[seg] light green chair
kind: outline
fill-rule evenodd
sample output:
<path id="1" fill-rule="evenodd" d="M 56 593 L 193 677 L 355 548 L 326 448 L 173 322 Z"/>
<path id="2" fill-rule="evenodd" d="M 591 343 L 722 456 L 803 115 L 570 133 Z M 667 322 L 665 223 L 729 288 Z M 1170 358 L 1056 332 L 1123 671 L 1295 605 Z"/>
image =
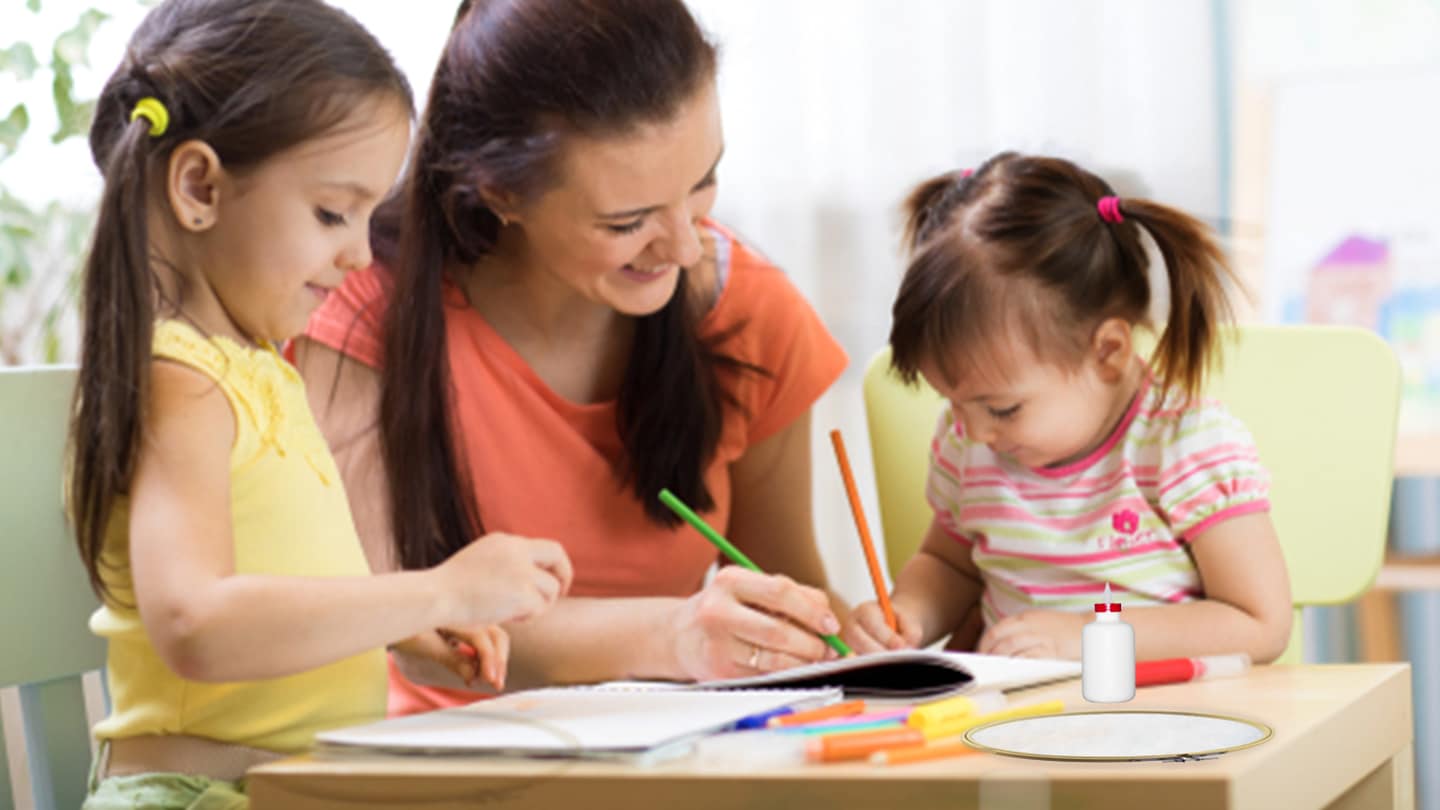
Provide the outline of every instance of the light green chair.
<path id="1" fill-rule="evenodd" d="M 1296 616 L 1289 645 L 1279 661 L 1299 662 L 1302 636 L 1299 607 L 1350 602 L 1370 587 L 1383 558 L 1391 490 L 1400 380 L 1398 363 L 1392 349 L 1373 333 L 1356 328 L 1309 326 L 1244 326 L 1227 329 L 1223 366 L 1209 381 L 1208 393 L 1220 399 L 1253 432 L 1262 461 L 1272 474 L 1272 515 L 1288 565 Z M 929 386 L 906 387 L 891 371 L 888 347 L 871 360 L 864 378 L 864 395 L 887 561 L 893 576 L 910 559 L 928 528 L 932 513 L 924 497 L 930 440 L 943 399 Z"/>
<path id="2" fill-rule="evenodd" d="M 79 807 L 84 798 L 91 755 L 90 719 L 104 712 L 102 689 L 96 670 L 104 664 L 104 644 L 87 630 L 87 620 L 96 605 L 62 510 L 62 466 L 70 398 L 75 378 L 74 368 L 0 369 L 0 542 L 0 714 L 5 730 L 5 765 L 0 775 L 0 806 L 32 807 L 42 810 Z"/>

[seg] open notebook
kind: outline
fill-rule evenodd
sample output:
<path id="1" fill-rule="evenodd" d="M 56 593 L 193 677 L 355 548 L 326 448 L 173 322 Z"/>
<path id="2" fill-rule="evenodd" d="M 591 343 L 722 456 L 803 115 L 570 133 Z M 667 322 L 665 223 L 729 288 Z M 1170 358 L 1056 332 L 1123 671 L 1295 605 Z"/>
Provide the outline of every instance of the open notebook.
<path id="1" fill-rule="evenodd" d="M 629 757 L 677 747 L 700 736 L 729 727 L 741 718 L 785 707 L 805 708 L 839 700 L 841 691 L 833 688 L 724 691 L 676 689 L 673 685 L 652 689 L 637 685 L 604 685 L 595 687 L 555 688 L 524 691 L 472 704 L 320 733 L 315 740 L 324 747 L 408 753 L 463 753 L 545 757 Z"/>
<path id="2" fill-rule="evenodd" d="M 840 659 L 747 678 L 706 682 L 695 687 L 699 689 L 798 688 L 839 687 L 850 697 L 917 699 L 950 693 L 1016 689 L 1080 676 L 1080 661 L 1014 658 L 988 655 L 922 650 L 903 650 L 882 652 Z"/>

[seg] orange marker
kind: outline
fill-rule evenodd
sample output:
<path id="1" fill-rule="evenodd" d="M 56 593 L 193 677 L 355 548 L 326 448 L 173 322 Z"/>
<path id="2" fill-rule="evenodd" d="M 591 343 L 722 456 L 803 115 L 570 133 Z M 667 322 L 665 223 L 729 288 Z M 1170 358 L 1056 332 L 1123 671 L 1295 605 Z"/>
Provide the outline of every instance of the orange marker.
<path id="1" fill-rule="evenodd" d="M 815 709 L 797 712 L 787 715 L 771 718 L 768 723 L 768 727 L 775 727 L 798 726 L 817 721 L 860 714 L 865 711 L 865 702 L 861 700 L 851 700 L 832 704 Z"/>
<path id="2" fill-rule="evenodd" d="M 806 747 L 807 759 L 812 762 L 833 762 L 863 759 L 879 751 L 888 749 L 919 746 L 924 744 L 925 738 L 921 732 L 912 728 L 902 726 L 875 731 L 840 733 L 825 735 L 808 741 Z"/>
<path id="3" fill-rule="evenodd" d="M 830 435 L 850 503 L 855 524 L 860 537 L 875 590 L 887 624 L 892 631 L 898 633 L 898 624 L 886 588 L 853 475 L 840 431 L 836 429 L 831 431 Z"/>
<path id="4" fill-rule="evenodd" d="M 962 742 L 946 742 L 877 751 L 870 756 L 871 763 L 885 765 L 895 765 L 978 753 L 978 749 L 974 749 Z"/>

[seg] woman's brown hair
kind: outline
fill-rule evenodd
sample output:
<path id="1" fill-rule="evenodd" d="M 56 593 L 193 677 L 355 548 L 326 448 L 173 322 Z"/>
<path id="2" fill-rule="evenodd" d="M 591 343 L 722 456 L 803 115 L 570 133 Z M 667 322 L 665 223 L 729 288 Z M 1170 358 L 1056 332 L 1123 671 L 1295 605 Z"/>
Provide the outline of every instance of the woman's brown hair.
<path id="1" fill-rule="evenodd" d="M 397 557 L 408 569 L 436 565 L 484 532 L 465 461 L 457 454 L 442 291 L 447 268 L 473 268 L 495 245 L 502 223 L 479 192 L 483 188 L 529 199 L 555 184 L 567 135 L 622 136 L 647 123 L 669 121 L 715 77 L 716 51 L 680 0 L 468 0 L 462 4 L 436 72 L 402 196 L 382 209 L 374 247 L 389 276 L 389 306 L 383 318 L 383 362 L 380 431 L 392 504 L 392 524 Z M 724 408 L 734 402 L 718 377 L 721 370 L 753 367 L 710 349 L 719 338 L 702 339 L 697 330 L 702 315 L 682 269 L 677 290 L 661 311 L 636 319 L 636 335 L 618 396 L 616 418 L 626 457 L 617 474 L 617 492 L 631 491 L 655 523 L 674 526 L 678 520 L 655 499 L 664 486 L 701 512 L 715 505 L 703 477 L 719 441 Z"/>
<path id="2" fill-rule="evenodd" d="M 151 358 L 153 322 L 163 303 L 152 266 L 166 261 L 149 243 L 146 212 L 176 145 L 198 139 L 214 149 L 228 173 L 245 173 L 283 150 L 346 126 L 363 101 L 387 97 L 413 110 L 410 86 L 381 45 L 350 16 L 318 0 L 167 0 L 149 12 L 130 39 L 124 57 L 101 91 L 89 135 L 92 155 L 105 183 L 81 282 L 82 332 L 80 365 L 69 430 L 68 508 L 92 587 L 104 598 L 112 594 L 102 575 L 101 553 L 116 499 L 129 491 L 141 433 Z M 149 135 L 150 120 L 131 117 L 138 101 L 147 97 L 159 100 L 168 111 L 168 127 L 158 136 Z"/>
<path id="3" fill-rule="evenodd" d="M 1218 327 L 1230 316 L 1225 287 L 1235 279 L 1224 254 L 1204 224 L 1181 211 L 1144 199 L 1116 199 L 1108 217 L 1101 214 L 1100 201 L 1116 194 L 1102 179 L 1066 160 L 1001 153 L 971 172 L 953 172 L 924 181 L 908 198 L 905 240 L 911 256 L 892 310 L 892 365 L 903 378 L 913 383 L 922 364 L 932 363 L 951 381 L 985 360 L 984 354 L 1010 335 L 1026 340 L 1038 358 L 1063 365 L 1080 359 L 1095 328 L 1107 318 L 1121 318 L 1132 324 L 1147 324 L 1152 295 L 1142 231 L 1149 234 L 1163 259 L 1170 293 L 1169 316 L 1151 358 L 1158 384 L 1190 398 L 1198 394 L 1217 348 Z"/>

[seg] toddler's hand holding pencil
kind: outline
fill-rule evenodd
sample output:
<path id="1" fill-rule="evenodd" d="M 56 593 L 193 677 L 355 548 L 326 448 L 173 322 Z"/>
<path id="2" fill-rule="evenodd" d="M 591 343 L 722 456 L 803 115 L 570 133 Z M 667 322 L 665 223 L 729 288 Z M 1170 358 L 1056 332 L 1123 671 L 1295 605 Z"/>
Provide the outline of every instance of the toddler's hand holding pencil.
<path id="1" fill-rule="evenodd" d="M 922 629 L 918 621 L 912 617 L 902 604 L 892 604 L 892 612 L 898 629 L 892 630 L 882 607 L 878 601 L 870 601 L 856 607 L 846 623 L 842 637 L 859 654 L 902 649 L 912 649 L 918 647 L 922 637 Z"/>

